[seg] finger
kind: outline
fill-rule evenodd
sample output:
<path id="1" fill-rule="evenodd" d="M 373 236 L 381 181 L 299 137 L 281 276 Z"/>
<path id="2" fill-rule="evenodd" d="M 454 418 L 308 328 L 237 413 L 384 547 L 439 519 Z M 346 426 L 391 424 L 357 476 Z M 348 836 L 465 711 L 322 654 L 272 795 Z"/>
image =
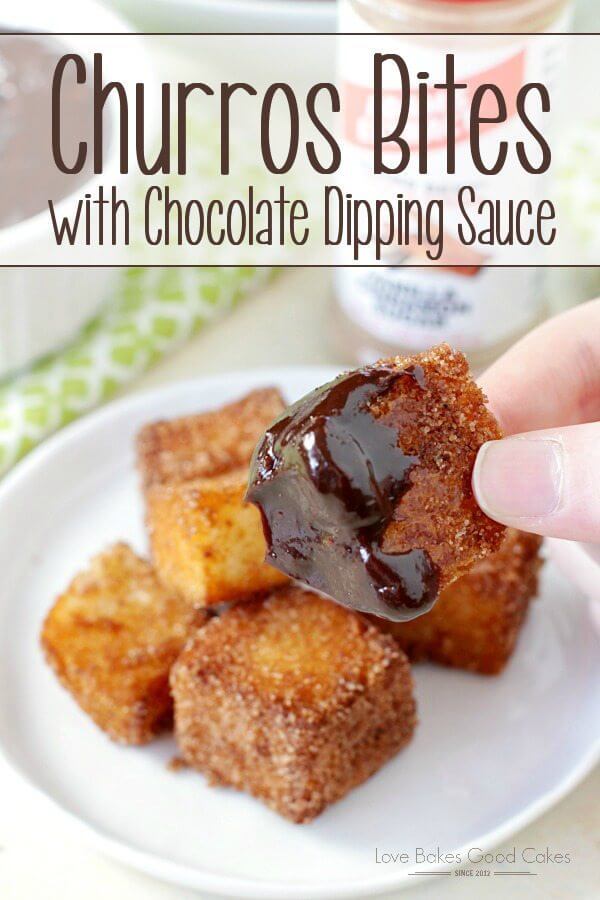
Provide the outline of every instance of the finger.
<path id="1" fill-rule="evenodd" d="M 600 542 L 600 422 L 523 434 L 484 444 L 479 451 L 473 473 L 473 488 L 478 504 L 489 517 L 509 526 L 547 536 L 587 542 Z"/>
<path id="2" fill-rule="evenodd" d="M 600 417 L 600 299 L 579 306 L 548 321 L 517 343 L 484 373 L 479 381 L 506 435 L 538 429 L 597 421 Z"/>

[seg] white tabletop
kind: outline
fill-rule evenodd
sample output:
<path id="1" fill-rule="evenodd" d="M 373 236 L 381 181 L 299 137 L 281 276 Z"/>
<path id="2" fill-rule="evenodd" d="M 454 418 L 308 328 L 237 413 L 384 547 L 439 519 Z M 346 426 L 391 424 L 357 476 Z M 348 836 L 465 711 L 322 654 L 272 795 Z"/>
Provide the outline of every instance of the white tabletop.
<path id="1" fill-rule="evenodd" d="M 182 378 L 260 365 L 345 362 L 331 347 L 329 321 L 329 272 L 322 270 L 305 270 L 283 273 L 267 289 L 238 308 L 227 319 L 209 329 L 138 381 L 130 390 L 138 391 Z M 101 900 L 112 897 L 133 900 L 180 900 L 199 895 L 162 884 L 127 869 L 83 847 L 56 821 L 53 812 L 30 798 L 0 770 L 0 899 L 7 900 Z M 597 898 L 600 881 L 600 769 L 557 806 L 512 839 L 508 845 L 571 853 L 571 864 L 533 866 L 536 876 L 510 878 L 512 897 L 543 898 Z M 451 876 L 402 892 L 404 898 L 505 898 L 507 889 L 504 878 L 479 879 Z"/>

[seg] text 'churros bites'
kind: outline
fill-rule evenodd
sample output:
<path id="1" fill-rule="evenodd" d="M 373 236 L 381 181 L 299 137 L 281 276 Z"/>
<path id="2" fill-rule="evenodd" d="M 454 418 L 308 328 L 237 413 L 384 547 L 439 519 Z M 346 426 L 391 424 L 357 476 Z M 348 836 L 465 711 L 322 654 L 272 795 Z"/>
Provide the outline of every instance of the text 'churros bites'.
<path id="1" fill-rule="evenodd" d="M 244 501 L 247 482 L 247 469 L 255 444 L 269 423 L 285 406 L 277 389 L 268 388 L 252 392 L 242 399 L 214 411 L 147 426 L 138 438 L 138 460 L 145 488 L 148 528 L 153 560 L 160 578 L 195 605 L 211 606 L 266 592 L 287 581 L 284 575 L 265 563 L 266 548 L 258 511 Z"/>
<path id="2" fill-rule="evenodd" d="M 134 553 L 127 545 L 119 543 L 92 559 L 87 569 L 77 575 L 64 593 L 59 596 L 44 622 L 41 639 L 46 658 L 62 683 L 80 706 L 113 740 L 126 744 L 144 744 L 172 721 L 172 704 L 168 681 L 170 669 L 189 635 L 206 621 L 206 613 L 194 609 L 160 584 L 149 564 Z"/>
<path id="3" fill-rule="evenodd" d="M 411 739 L 416 719 L 409 663 L 394 641 L 359 615 L 313 593 L 291 585 L 263 599 L 237 605 L 208 623 L 188 644 L 172 670 L 171 685 L 175 703 L 176 736 L 185 762 L 206 774 L 213 783 L 229 785 L 247 791 L 293 822 L 308 822 L 371 775 Z"/>
<path id="4" fill-rule="evenodd" d="M 505 528 L 486 517 L 476 503 L 471 486 L 471 473 L 478 449 L 484 442 L 502 437 L 498 425 L 486 407 L 483 393 L 471 378 L 465 357 L 444 344 L 422 354 L 385 360 L 345 374 L 319 388 L 287 409 L 268 429 L 252 460 L 248 499 L 262 510 L 269 560 L 282 571 L 352 607 L 395 620 L 406 620 L 429 610 L 442 588 L 470 569 L 476 561 L 499 549 Z"/>
<path id="5" fill-rule="evenodd" d="M 485 674 L 497 674 L 504 668 L 514 649 L 531 600 L 537 593 L 538 575 L 542 562 L 539 552 L 541 537 L 509 529 L 501 550 L 479 563 L 467 574 L 446 588 L 430 612 L 409 622 L 395 623 L 373 619 L 382 629 L 393 635 L 412 661 L 424 659 Z"/>

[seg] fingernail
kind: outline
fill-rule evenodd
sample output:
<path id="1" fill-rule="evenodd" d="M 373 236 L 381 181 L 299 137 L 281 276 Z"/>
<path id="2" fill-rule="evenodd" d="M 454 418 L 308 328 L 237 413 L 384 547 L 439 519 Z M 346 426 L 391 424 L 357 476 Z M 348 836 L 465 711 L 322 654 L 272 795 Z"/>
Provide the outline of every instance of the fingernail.
<path id="1" fill-rule="evenodd" d="M 485 513 L 495 519 L 531 518 L 548 516 L 557 509 L 561 501 L 563 474 L 563 451 L 560 443 L 552 439 L 509 438 L 484 444 L 479 452 L 473 472 L 473 488 L 478 503 Z"/>

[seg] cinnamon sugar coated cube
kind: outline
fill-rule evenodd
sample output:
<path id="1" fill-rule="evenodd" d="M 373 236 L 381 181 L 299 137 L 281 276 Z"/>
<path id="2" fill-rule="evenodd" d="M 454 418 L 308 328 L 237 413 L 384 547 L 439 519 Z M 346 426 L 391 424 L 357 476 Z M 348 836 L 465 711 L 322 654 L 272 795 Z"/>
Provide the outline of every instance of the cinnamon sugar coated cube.
<path id="1" fill-rule="evenodd" d="M 313 593 L 290 585 L 264 599 L 238 605 L 208 623 L 188 644 L 172 670 L 171 685 L 175 703 L 176 737 L 184 760 L 216 784 L 229 785 L 250 793 L 293 822 L 308 822 L 369 777 L 409 741 L 417 721 L 408 661 L 391 637 L 380 632 L 363 617 Z"/>
<path id="2" fill-rule="evenodd" d="M 284 575 L 264 562 L 266 548 L 258 511 L 244 501 L 247 482 L 247 469 L 243 468 L 214 478 L 202 478 L 183 482 L 150 486 L 146 492 L 147 522 L 153 561 L 161 580 L 195 605 L 206 607 L 267 592 L 288 580 Z"/>
<path id="3" fill-rule="evenodd" d="M 208 606 L 268 592 L 288 579 L 264 563 L 265 544 L 258 512 L 244 501 L 247 479 L 247 468 L 256 443 L 267 426 L 285 408 L 282 396 L 276 388 L 254 390 L 237 401 L 206 413 L 152 424 L 143 428 L 138 437 L 138 462 L 145 488 L 147 523 L 154 563 L 161 579 L 195 605 Z"/>
<path id="4" fill-rule="evenodd" d="M 270 562 L 282 571 L 356 609 L 397 620 L 408 619 L 429 610 L 442 589 L 500 546 L 506 528 L 487 518 L 475 501 L 470 480 L 478 449 L 484 442 L 500 438 L 501 432 L 469 370 L 466 358 L 446 345 L 410 357 L 398 357 L 346 373 L 303 398 L 287 410 L 269 427 L 253 458 L 248 498 L 262 510 Z"/>
<path id="5" fill-rule="evenodd" d="M 433 609 L 428 613 L 409 622 L 395 623 L 373 619 L 381 628 L 395 637 L 399 645 L 413 661 L 426 659 L 446 665 L 491 675 L 499 673 L 511 657 L 531 600 L 537 593 L 538 575 L 542 562 L 539 552 L 542 538 L 510 529 L 500 550 L 477 564 L 471 571 L 445 589 Z"/>
<path id="6" fill-rule="evenodd" d="M 205 413 L 151 423 L 140 430 L 137 441 L 138 466 L 142 476 L 143 486 L 219 475 L 248 464 L 255 446 L 265 429 L 283 409 L 285 405 L 279 389 L 269 387 L 252 391 L 237 401 Z"/>
<path id="7" fill-rule="evenodd" d="M 472 490 L 471 477 L 477 453 L 482 444 L 502 437 L 499 425 L 485 404 L 485 395 L 471 377 L 466 357 L 445 344 L 408 358 L 397 358 L 393 361 L 401 370 L 410 365 L 422 367 L 424 375 L 424 392 L 403 378 L 375 411 L 387 424 L 397 428 L 399 439 L 405 452 L 418 455 L 419 461 L 411 473 L 409 489 L 397 504 L 392 521 L 384 533 L 382 545 L 389 552 L 403 552 L 415 546 L 425 547 L 440 572 L 440 587 L 447 585 L 470 569 L 474 563 L 499 549 L 506 533 L 505 527 L 488 518 L 476 503 Z"/>
<path id="8" fill-rule="evenodd" d="M 61 682 L 84 711 L 115 741 L 126 744 L 143 744 L 172 722 L 172 704 L 168 681 L 170 669 L 188 637 L 206 621 L 206 613 L 194 609 L 160 584 L 150 565 L 120 542 L 94 558 L 86 570 L 77 575 L 64 593 L 59 596 L 43 624 L 41 642 L 47 660 Z"/>

